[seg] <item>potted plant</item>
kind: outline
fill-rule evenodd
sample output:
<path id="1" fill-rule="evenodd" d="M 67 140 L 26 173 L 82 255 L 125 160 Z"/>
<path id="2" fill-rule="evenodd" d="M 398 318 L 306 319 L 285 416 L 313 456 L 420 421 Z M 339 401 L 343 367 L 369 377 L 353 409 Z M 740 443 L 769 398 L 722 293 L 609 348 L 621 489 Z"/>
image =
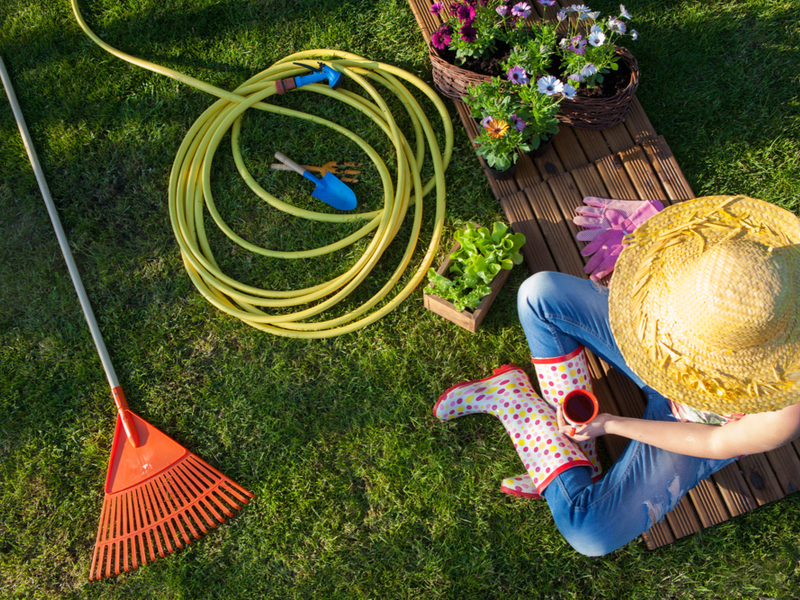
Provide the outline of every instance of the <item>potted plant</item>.
<path id="1" fill-rule="evenodd" d="M 514 265 L 522 262 L 523 258 L 519 251 L 525 242 L 525 237 L 520 233 L 513 233 L 505 224 L 498 222 L 493 225 L 492 230 L 470 223 L 463 229 L 456 232 L 454 236 L 456 242 L 444 263 L 435 271 L 431 268 L 428 272 L 429 284 L 424 289 L 424 307 L 472 332 L 477 330 Z"/>
<path id="2" fill-rule="evenodd" d="M 532 86 L 523 67 L 514 66 L 507 73 L 508 80 L 493 78 L 488 82 L 468 86 L 468 95 L 462 99 L 470 108 L 471 116 L 478 121 L 482 130 L 474 141 L 477 146 L 476 151 L 486 161 L 491 173 L 499 179 L 511 177 L 520 151 L 535 154 L 542 154 L 558 129 L 557 115 L 561 100 L 574 96 L 574 89 L 558 81 L 556 86 L 543 85 L 541 80 Z"/>
<path id="3" fill-rule="evenodd" d="M 502 72 L 502 60 L 508 56 L 510 50 L 527 32 L 525 20 L 531 15 L 532 7 L 527 1 L 493 0 L 442 0 L 433 3 L 429 11 L 443 20 L 443 24 L 432 34 L 429 53 L 432 64 L 433 83 L 440 93 L 452 99 L 459 100 L 466 94 L 468 85 L 488 81 L 494 76 L 500 76 Z"/>
<path id="4" fill-rule="evenodd" d="M 639 79 L 638 62 L 625 48 L 616 46 L 615 42 L 622 36 L 628 35 L 635 41 L 639 34 L 634 30 L 628 30 L 628 26 L 624 19 L 632 19 L 624 5 L 620 5 L 620 16 L 599 20 L 600 13 L 581 5 L 573 5 L 557 13 L 557 21 L 569 23 L 567 35 L 561 37 L 555 48 L 555 68 L 558 75 L 576 87 L 577 94 L 574 102 L 564 106 L 559 116 L 561 121 L 573 127 L 598 130 L 607 129 L 623 122 L 638 85 Z"/>

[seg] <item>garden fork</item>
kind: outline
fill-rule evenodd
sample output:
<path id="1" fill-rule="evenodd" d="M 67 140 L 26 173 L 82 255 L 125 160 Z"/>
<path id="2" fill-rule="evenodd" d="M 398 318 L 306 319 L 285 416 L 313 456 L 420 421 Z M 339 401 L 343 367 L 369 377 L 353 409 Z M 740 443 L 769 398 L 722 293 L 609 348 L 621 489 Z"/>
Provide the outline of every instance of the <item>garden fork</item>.
<path id="1" fill-rule="evenodd" d="M 353 175 L 360 174 L 359 170 L 348 169 L 347 167 L 358 167 L 363 164 L 359 162 L 329 161 L 320 167 L 314 166 L 302 165 L 305 169 L 319 174 L 323 177 L 328 173 L 332 173 L 336 176 L 343 182 L 355 183 L 359 181 L 354 178 L 339 176 L 344 174 Z M 275 170 L 292 170 L 282 163 L 274 163 L 269 166 Z"/>

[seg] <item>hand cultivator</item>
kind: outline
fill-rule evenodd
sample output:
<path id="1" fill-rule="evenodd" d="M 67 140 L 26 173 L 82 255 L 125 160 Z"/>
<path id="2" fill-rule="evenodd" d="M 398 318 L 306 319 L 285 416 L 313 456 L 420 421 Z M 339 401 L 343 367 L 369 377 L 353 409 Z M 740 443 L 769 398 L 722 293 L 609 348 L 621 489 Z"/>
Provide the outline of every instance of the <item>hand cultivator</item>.
<path id="1" fill-rule="evenodd" d="M 302 165 L 303 169 L 317 173 L 322 177 L 330 173 L 336 176 L 340 181 L 348 183 L 357 183 L 358 179 L 340 176 L 343 175 L 356 175 L 360 174 L 360 170 L 349 169 L 348 167 L 359 167 L 363 164 L 359 162 L 329 161 L 320 167 L 316 166 Z M 294 170 L 289 166 L 282 163 L 271 163 L 270 168 L 274 170 L 289 171 Z"/>

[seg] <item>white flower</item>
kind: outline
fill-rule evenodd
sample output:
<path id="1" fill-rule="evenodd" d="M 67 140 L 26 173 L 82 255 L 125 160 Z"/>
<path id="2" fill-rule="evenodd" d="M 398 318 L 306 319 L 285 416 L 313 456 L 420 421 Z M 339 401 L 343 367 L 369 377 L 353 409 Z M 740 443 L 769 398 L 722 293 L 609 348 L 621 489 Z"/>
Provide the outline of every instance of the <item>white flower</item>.
<path id="1" fill-rule="evenodd" d="M 593 12 L 585 12 L 580 14 L 579 19 L 580 20 L 596 20 L 599 16 L 601 14 L 600 11 L 595 11 Z"/>
<path id="2" fill-rule="evenodd" d="M 614 17 L 610 17 L 608 21 L 608 25 L 611 30 L 621 34 L 625 33 L 627 28 L 625 23 L 621 20 Z"/>
<path id="3" fill-rule="evenodd" d="M 630 34 L 633 40 L 637 40 L 639 35 L 637 31 L 632 29 Z"/>
<path id="4" fill-rule="evenodd" d="M 562 92 L 564 88 L 563 84 L 560 80 L 553 76 L 546 76 L 539 79 L 537 83 L 538 91 L 546 95 L 551 96 Z"/>
<path id="5" fill-rule="evenodd" d="M 563 96 L 569 99 L 574 99 L 577 93 L 575 88 L 569 84 L 564 84 L 562 92 Z"/>
<path id="6" fill-rule="evenodd" d="M 563 10 L 559 10 L 557 14 L 557 19 L 559 22 L 563 21 L 566 17 L 567 12 Z"/>
<path id="7" fill-rule="evenodd" d="M 596 47 L 602 45 L 606 38 L 606 36 L 598 25 L 594 25 L 591 30 L 590 34 L 588 37 L 588 41 L 591 45 Z"/>
<path id="8" fill-rule="evenodd" d="M 621 17 L 628 18 L 626 19 L 631 19 L 632 17 L 625 8 L 625 6 L 621 4 L 620 9 Z"/>
<path id="9" fill-rule="evenodd" d="M 598 71 L 597 67 L 592 63 L 588 63 L 581 69 L 580 74 L 583 77 L 589 77 L 596 74 Z"/>

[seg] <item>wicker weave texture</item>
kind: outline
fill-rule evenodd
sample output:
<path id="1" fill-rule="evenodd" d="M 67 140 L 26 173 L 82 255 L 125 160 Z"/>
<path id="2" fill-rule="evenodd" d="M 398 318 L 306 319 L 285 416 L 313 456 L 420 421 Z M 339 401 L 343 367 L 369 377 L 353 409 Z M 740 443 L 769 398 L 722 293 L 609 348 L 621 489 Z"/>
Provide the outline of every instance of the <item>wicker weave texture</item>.
<path id="1" fill-rule="evenodd" d="M 432 74 L 434 85 L 441 94 L 451 99 L 461 101 L 468 93 L 468 85 L 491 81 L 491 77 L 487 75 L 482 75 L 459 67 L 441 58 L 436 49 L 432 45 L 428 48 L 432 67 Z"/>

